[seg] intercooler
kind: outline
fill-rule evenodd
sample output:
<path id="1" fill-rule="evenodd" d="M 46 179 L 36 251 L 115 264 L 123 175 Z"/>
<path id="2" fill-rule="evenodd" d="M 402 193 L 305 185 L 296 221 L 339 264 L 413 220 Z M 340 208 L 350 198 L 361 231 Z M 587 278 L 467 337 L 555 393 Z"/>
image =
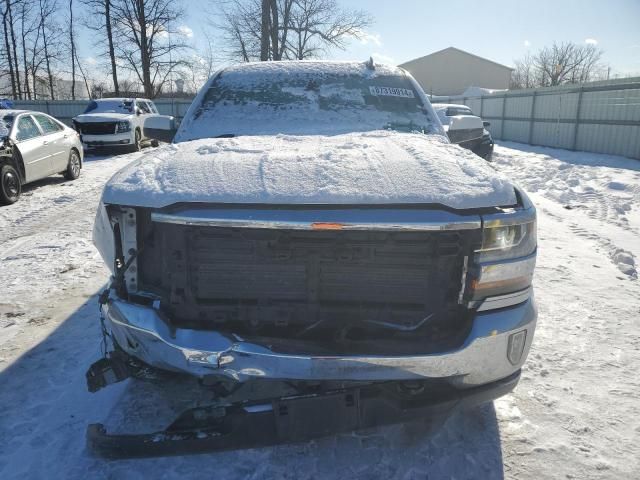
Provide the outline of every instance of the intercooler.
<path id="1" fill-rule="evenodd" d="M 457 347 L 470 329 L 470 315 L 462 300 L 467 267 L 479 242 L 479 230 L 409 231 L 354 231 L 335 229 L 313 230 L 208 226 L 152 222 L 148 216 L 138 215 L 138 241 L 142 246 L 137 263 L 139 290 L 161 297 L 160 307 L 173 326 L 194 329 L 213 329 L 248 339 L 261 339 L 277 350 L 292 352 L 314 349 L 319 353 L 360 352 L 374 354 L 435 352 Z"/>

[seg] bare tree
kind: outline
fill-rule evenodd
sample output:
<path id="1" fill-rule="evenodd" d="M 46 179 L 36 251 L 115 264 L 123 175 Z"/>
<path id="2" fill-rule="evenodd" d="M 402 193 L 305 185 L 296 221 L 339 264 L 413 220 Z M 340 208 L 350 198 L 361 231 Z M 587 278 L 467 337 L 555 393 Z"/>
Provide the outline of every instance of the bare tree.
<path id="1" fill-rule="evenodd" d="M 5 37 L 7 34 L 7 28 L 10 42 L 7 42 L 7 48 L 10 53 L 10 57 L 13 61 L 12 69 L 14 73 L 16 90 L 14 97 L 20 99 L 22 98 L 22 92 L 18 59 L 17 46 L 14 24 L 13 8 L 16 3 L 15 1 L 5 0 L 5 12 L 4 19 Z"/>
<path id="2" fill-rule="evenodd" d="M 319 57 L 325 54 L 332 48 L 345 49 L 349 38 L 360 38 L 365 30 L 373 21 L 368 13 L 358 10 L 347 10 L 340 8 L 336 0 L 235 0 L 228 3 L 223 13 L 221 22 L 213 25 L 222 30 L 228 49 L 228 53 L 231 58 L 239 58 L 244 61 L 261 60 L 305 59 Z"/>
<path id="3" fill-rule="evenodd" d="M 188 48 L 183 36 L 177 28 L 184 10 L 180 2 L 173 0 L 120 0 L 113 5 L 114 24 L 117 35 L 116 50 L 128 69 L 134 73 L 143 87 L 144 95 L 153 98 L 160 92 L 174 70 L 188 62 L 181 56 Z"/>
<path id="4" fill-rule="evenodd" d="M 559 44 L 555 43 L 549 47 L 545 47 L 535 54 L 526 56 L 521 60 L 515 62 L 516 67 L 512 75 L 512 88 L 528 88 L 546 86 L 556 86 L 564 84 L 580 83 L 592 81 L 600 76 L 602 71 L 602 66 L 600 62 L 603 52 L 594 45 L 580 45 L 570 42 Z"/>
<path id="5" fill-rule="evenodd" d="M 18 87 L 16 84 L 16 80 L 14 66 L 14 61 L 9 37 L 10 21 L 9 16 L 11 5 L 11 3 L 7 0 L 3 12 L 3 26 L 5 55 L 8 65 L 11 83 L 12 97 L 14 98 L 18 98 Z"/>
<path id="6" fill-rule="evenodd" d="M 534 59 L 528 52 L 523 58 L 514 62 L 515 66 L 514 70 L 512 72 L 510 84 L 510 88 L 514 89 L 531 88 L 538 86 L 537 79 L 537 72 L 534 65 Z"/>
<path id="7" fill-rule="evenodd" d="M 43 45 L 44 62 L 46 67 L 48 83 L 50 99 L 55 101 L 55 88 L 54 67 L 53 62 L 57 59 L 59 46 L 57 42 L 60 30 L 56 26 L 54 19 L 58 6 L 56 0 L 39 0 L 39 4 L 40 28 L 42 37 Z"/>
<path id="8" fill-rule="evenodd" d="M 364 11 L 352 11 L 342 10 L 337 4 L 336 0 L 296 0 L 292 13 L 290 29 L 292 33 L 287 46 L 291 57 L 301 60 L 320 56 L 332 47 L 344 49 L 349 38 L 360 38 L 364 29 L 372 23 L 371 17 Z"/>
<path id="9" fill-rule="evenodd" d="M 69 0 L 69 33 L 71 65 L 71 94 L 72 100 L 75 100 L 75 88 L 76 76 L 75 72 L 76 66 L 76 52 L 74 31 L 73 24 L 73 0 Z"/>
<path id="10" fill-rule="evenodd" d="M 39 20 L 34 13 L 34 4 L 33 0 L 21 0 L 17 5 L 17 16 L 19 21 L 20 31 L 20 42 L 24 82 L 24 94 L 27 99 L 32 99 L 32 91 L 30 77 L 30 62 L 29 64 L 30 49 L 39 41 Z"/>
<path id="11" fill-rule="evenodd" d="M 82 0 L 82 3 L 89 8 L 89 10 L 84 23 L 87 28 L 97 33 L 106 33 L 106 54 L 108 55 L 114 92 L 117 96 L 120 95 L 117 68 L 117 64 L 115 46 L 113 35 L 113 24 L 112 11 L 114 3 L 119 0 Z M 98 44 L 102 43 L 104 40 L 100 34 L 98 38 Z"/>
<path id="12" fill-rule="evenodd" d="M 199 51 L 198 54 L 193 56 L 188 68 L 182 68 L 177 72 L 177 76 L 184 81 L 185 92 L 193 94 L 198 92 L 202 86 L 213 74 L 219 61 L 215 53 L 216 50 L 210 37 L 207 37 L 205 48 Z"/>

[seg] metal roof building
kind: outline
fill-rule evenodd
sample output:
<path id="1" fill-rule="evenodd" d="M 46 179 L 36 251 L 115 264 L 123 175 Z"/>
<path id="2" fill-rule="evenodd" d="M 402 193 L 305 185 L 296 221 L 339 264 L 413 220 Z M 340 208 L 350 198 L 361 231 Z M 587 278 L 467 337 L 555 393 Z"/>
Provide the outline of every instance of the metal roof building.
<path id="1" fill-rule="evenodd" d="M 427 94 L 440 95 L 460 95 L 470 86 L 492 89 L 508 89 L 512 70 L 512 68 L 472 54 L 453 47 L 449 47 L 425 56 L 398 65 L 410 72 L 421 85 Z"/>

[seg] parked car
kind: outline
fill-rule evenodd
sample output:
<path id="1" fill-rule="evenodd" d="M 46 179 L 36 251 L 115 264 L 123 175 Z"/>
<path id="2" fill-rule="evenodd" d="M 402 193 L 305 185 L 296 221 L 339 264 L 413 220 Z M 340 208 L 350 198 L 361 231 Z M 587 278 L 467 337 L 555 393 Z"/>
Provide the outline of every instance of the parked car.
<path id="1" fill-rule="evenodd" d="M 75 180 L 80 176 L 83 160 L 83 148 L 77 133 L 53 117 L 40 112 L 21 110 L 0 110 L 0 204 L 10 204 L 16 202 L 20 196 L 24 185 L 54 174 L 62 173 L 68 180 Z"/>
<path id="2" fill-rule="evenodd" d="M 536 213 L 527 195 L 475 155 L 451 145 L 426 95 L 407 71 L 371 63 L 310 62 L 266 62 L 228 67 L 209 80 L 195 99 L 171 144 L 121 170 L 106 185 L 95 223 L 94 242 L 113 274 L 111 285 L 101 296 L 103 330 L 110 352 L 87 371 L 88 389 L 93 391 L 131 376 L 165 378 L 152 372 L 172 371 L 196 379 L 215 392 L 219 401 L 185 412 L 164 433 L 110 435 L 100 424 L 88 427 L 89 444 L 97 452 L 112 456 L 149 455 L 264 445 L 387 423 L 424 418 L 443 419 L 456 407 L 475 405 L 505 394 L 515 387 L 533 338 L 537 314 L 531 285 L 536 256 Z"/>
<path id="3" fill-rule="evenodd" d="M 157 146 L 157 141 L 145 136 L 145 122 L 151 118 L 159 116 L 157 108 L 151 100 L 140 98 L 109 98 L 90 101 L 84 113 L 73 118 L 74 128 L 80 133 L 83 144 L 88 148 L 113 147 L 118 147 L 136 151 L 147 145 Z"/>
<path id="4" fill-rule="evenodd" d="M 493 153 L 494 143 L 491 134 L 487 129 L 490 125 L 490 123 L 473 114 L 472 110 L 467 105 L 449 104 L 432 104 L 448 135 L 452 142 L 457 144 L 472 151 L 485 160 L 490 161 Z"/>

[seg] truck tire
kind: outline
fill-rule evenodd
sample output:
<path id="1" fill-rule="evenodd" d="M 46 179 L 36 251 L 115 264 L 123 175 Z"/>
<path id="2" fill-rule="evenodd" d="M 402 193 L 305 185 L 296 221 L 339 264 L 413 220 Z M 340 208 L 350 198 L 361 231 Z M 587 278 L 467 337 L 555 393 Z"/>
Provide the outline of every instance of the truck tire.
<path id="1" fill-rule="evenodd" d="M 3 165 L 0 169 L 0 204 L 7 205 L 15 203 L 19 198 L 21 194 L 21 183 L 19 175 L 15 168 L 10 165 Z"/>
<path id="2" fill-rule="evenodd" d="M 73 180 L 77 179 L 80 175 L 81 169 L 81 163 L 79 155 L 75 149 L 72 149 L 69 155 L 68 165 L 64 175 L 67 180 Z"/>
<path id="3" fill-rule="evenodd" d="M 141 151 L 142 147 L 141 142 L 141 133 L 139 129 L 136 129 L 134 135 L 134 143 L 132 146 L 132 151 L 134 152 Z"/>

